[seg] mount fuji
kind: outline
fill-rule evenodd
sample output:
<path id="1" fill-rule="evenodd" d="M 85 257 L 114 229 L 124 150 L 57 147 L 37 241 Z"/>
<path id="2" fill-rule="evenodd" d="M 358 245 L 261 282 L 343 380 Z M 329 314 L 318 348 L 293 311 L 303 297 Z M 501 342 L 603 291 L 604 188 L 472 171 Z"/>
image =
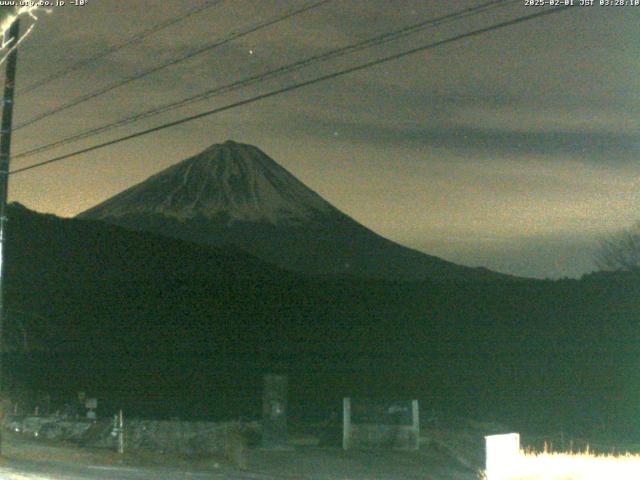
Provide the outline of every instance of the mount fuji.
<path id="1" fill-rule="evenodd" d="M 508 277 L 485 269 L 464 267 L 402 246 L 380 236 L 340 211 L 310 189 L 258 148 L 250 145 L 229 141 L 209 147 L 199 154 L 170 167 L 78 215 L 79 219 L 97 220 L 138 231 L 147 231 L 201 244 L 238 247 L 266 261 L 294 271 L 325 275 L 345 275 L 376 279 L 454 281 L 495 280 Z"/>

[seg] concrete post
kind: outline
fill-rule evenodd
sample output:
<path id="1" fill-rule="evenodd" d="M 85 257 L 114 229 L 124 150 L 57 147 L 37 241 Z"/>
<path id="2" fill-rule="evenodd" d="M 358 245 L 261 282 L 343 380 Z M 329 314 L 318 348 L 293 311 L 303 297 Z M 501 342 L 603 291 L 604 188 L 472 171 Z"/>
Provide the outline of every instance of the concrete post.
<path id="1" fill-rule="evenodd" d="M 281 375 L 265 375 L 264 380 L 263 405 L 263 429 L 262 444 L 264 449 L 281 449 L 288 447 L 287 420 L 287 399 L 288 381 L 287 376 Z"/>

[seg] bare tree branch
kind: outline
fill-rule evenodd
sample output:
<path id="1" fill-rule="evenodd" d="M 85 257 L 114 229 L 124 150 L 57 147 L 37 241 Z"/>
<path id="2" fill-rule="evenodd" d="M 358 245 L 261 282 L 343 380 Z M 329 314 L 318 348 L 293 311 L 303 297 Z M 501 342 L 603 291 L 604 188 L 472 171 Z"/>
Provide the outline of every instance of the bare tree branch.
<path id="1" fill-rule="evenodd" d="M 631 228 L 624 229 L 601 240 L 599 248 L 596 255 L 596 264 L 600 269 L 610 271 L 623 271 L 640 273 L 640 222 L 636 222 Z"/>

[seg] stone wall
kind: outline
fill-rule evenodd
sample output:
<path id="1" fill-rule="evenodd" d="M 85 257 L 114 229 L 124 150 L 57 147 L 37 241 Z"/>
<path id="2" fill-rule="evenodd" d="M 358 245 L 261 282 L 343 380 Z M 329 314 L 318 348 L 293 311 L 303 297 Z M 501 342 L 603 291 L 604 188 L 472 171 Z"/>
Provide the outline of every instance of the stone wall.
<path id="1" fill-rule="evenodd" d="M 142 449 L 165 453 L 178 453 L 188 455 L 204 455 L 214 453 L 222 453 L 239 443 L 249 444 L 260 436 L 260 426 L 258 422 L 240 423 L 236 421 L 218 422 L 194 421 L 168 421 L 125 419 L 124 430 L 126 449 Z M 116 447 L 116 438 L 113 434 L 113 421 L 108 419 L 96 421 L 66 419 L 62 417 L 50 416 L 52 417 L 9 417 L 5 419 L 4 426 L 12 431 L 36 438 L 54 441 L 67 441 L 93 447 Z"/>
<path id="2" fill-rule="evenodd" d="M 257 423 L 251 424 L 240 424 L 236 422 L 203 422 L 130 420 L 125 422 L 125 448 L 142 449 L 165 452 L 174 452 L 192 455 L 201 455 L 211 453 L 224 453 L 228 448 L 230 443 L 244 441 L 253 434 L 258 434 L 259 427 Z"/>

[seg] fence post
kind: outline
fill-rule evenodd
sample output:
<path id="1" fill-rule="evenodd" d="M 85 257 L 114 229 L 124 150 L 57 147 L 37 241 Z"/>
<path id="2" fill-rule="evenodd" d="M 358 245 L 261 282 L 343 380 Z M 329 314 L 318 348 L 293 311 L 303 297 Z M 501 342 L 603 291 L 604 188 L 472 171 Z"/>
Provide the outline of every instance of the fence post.
<path id="1" fill-rule="evenodd" d="M 419 451 L 420 439 L 420 431 L 419 408 L 419 400 L 412 400 L 412 429 L 414 433 L 415 437 L 415 444 L 414 449 Z"/>
<path id="2" fill-rule="evenodd" d="M 351 404 L 350 399 L 351 398 L 347 397 L 343 399 L 343 449 L 348 450 L 351 445 Z"/>
<path id="3" fill-rule="evenodd" d="M 117 428 L 118 426 L 118 453 L 123 455 L 124 451 L 124 426 L 123 411 L 122 408 L 119 412 L 118 417 Z"/>

